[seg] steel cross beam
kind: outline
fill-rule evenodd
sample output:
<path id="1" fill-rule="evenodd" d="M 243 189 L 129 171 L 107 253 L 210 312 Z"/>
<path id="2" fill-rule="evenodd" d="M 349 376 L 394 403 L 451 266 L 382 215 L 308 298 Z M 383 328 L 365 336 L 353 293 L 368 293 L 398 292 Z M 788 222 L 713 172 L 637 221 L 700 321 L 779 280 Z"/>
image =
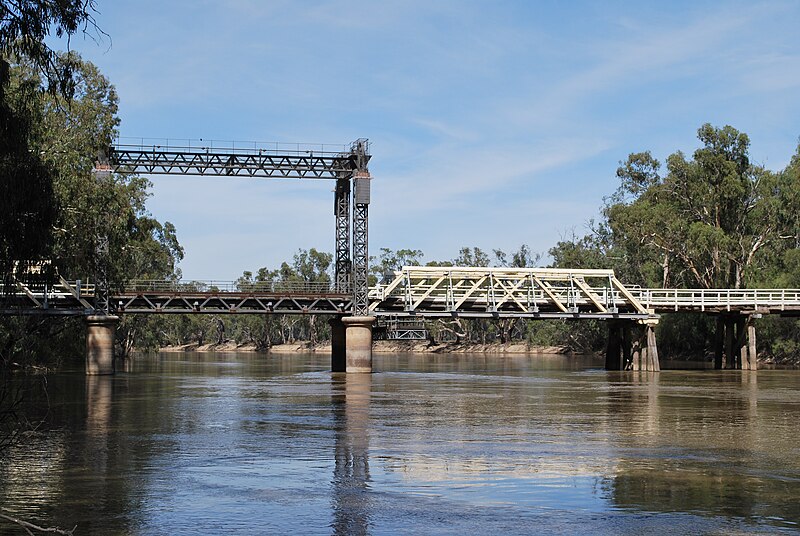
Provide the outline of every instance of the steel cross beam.
<path id="1" fill-rule="evenodd" d="M 331 179 L 336 181 L 334 193 L 335 239 L 335 280 L 337 292 L 351 292 L 355 306 L 355 315 L 368 315 L 368 208 L 370 196 L 368 163 L 370 159 L 368 139 L 359 139 L 352 143 L 349 149 L 330 150 L 330 146 L 261 146 L 257 145 L 214 147 L 212 141 L 200 145 L 188 143 L 131 144 L 118 143 L 109 148 L 108 162 L 103 164 L 110 171 L 133 173 L 257 177 L 268 178 Z M 106 303 L 101 296 L 97 302 Z"/>

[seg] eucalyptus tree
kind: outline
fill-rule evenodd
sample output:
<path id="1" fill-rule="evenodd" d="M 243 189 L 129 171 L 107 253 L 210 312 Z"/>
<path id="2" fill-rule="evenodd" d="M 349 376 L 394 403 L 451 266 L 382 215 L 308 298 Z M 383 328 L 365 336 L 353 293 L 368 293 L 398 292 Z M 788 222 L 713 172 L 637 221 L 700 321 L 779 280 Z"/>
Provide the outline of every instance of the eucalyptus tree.
<path id="1" fill-rule="evenodd" d="M 609 200 L 605 212 L 615 243 L 642 268 L 641 283 L 653 284 L 657 281 L 647 280 L 647 267 L 658 266 L 661 277 L 657 283 L 666 286 L 699 286 L 705 288 L 741 288 L 754 276 L 753 272 L 769 249 L 774 247 L 788 236 L 796 236 L 797 200 L 787 198 L 785 174 L 772 172 L 750 162 L 749 151 L 750 142 L 748 136 L 729 126 L 717 128 L 705 123 L 697 132 L 702 145 L 689 160 L 681 151 L 670 155 L 666 163 L 666 173 L 662 175 L 660 163 L 648 152 L 631 154 L 616 172 L 621 182 L 619 190 Z"/>

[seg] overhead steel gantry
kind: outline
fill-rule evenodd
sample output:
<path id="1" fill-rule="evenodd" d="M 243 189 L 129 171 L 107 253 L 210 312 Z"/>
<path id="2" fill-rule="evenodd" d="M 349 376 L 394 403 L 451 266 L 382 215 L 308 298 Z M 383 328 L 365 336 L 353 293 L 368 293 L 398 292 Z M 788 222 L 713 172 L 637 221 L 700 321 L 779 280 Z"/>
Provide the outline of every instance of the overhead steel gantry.
<path id="1" fill-rule="evenodd" d="M 369 142 L 365 139 L 358 139 L 350 145 L 335 149 L 330 146 L 309 146 L 289 144 L 223 144 L 200 140 L 196 143 L 118 143 L 109 148 L 108 163 L 110 170 L 129 173 L 267 178 L 308 179 L 335 180 L 334 197 L 335 237 L 335 293 L 352 295 L 353 313 L 357 315 L 367 315 L 369 311 L 368 294 L 368 210 L 370 201 Z M 101 288 L 97 295 L 103 296 Z"/>

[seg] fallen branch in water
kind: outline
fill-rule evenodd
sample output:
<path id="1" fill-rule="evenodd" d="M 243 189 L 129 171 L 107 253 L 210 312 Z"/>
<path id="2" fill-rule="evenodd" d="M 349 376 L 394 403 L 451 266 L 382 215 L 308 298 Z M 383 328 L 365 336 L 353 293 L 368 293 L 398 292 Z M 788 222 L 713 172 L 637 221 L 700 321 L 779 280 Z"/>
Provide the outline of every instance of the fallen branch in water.
<path id="1" fill-rule="evenodd" d="M 20 526 L 31 536 L 35 536 L 34 531 L 42 533 L 52 533 L 65 536 L 74 536 L 74 531 L 77 527 L 77 525 L 70 530 L 58 528 L 59 527 L 41 527 L 17 518 L 1 513 L 0 514 L 0 519 L 3 519 Z M 0 508 L 4 512 L 10 512 L 7 508 Z"/>

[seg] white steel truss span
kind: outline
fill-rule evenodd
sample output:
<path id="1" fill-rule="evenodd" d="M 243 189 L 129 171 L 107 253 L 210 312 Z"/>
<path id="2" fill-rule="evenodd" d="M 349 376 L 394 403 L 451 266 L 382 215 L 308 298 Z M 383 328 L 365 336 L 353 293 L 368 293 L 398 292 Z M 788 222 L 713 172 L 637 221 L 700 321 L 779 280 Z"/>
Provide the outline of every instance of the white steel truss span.
<path id="1" fill-rule="evenodd" d="M 387 285 L 379 285 L 370 292 L 370 312 L 375 315 L 399 315 L 489 317 L 573 318 L 647 318 L 654 315 L 615 276 L 613 270 L 579 270 L 535 268 L 433 267 L 403 267 Z"/>

